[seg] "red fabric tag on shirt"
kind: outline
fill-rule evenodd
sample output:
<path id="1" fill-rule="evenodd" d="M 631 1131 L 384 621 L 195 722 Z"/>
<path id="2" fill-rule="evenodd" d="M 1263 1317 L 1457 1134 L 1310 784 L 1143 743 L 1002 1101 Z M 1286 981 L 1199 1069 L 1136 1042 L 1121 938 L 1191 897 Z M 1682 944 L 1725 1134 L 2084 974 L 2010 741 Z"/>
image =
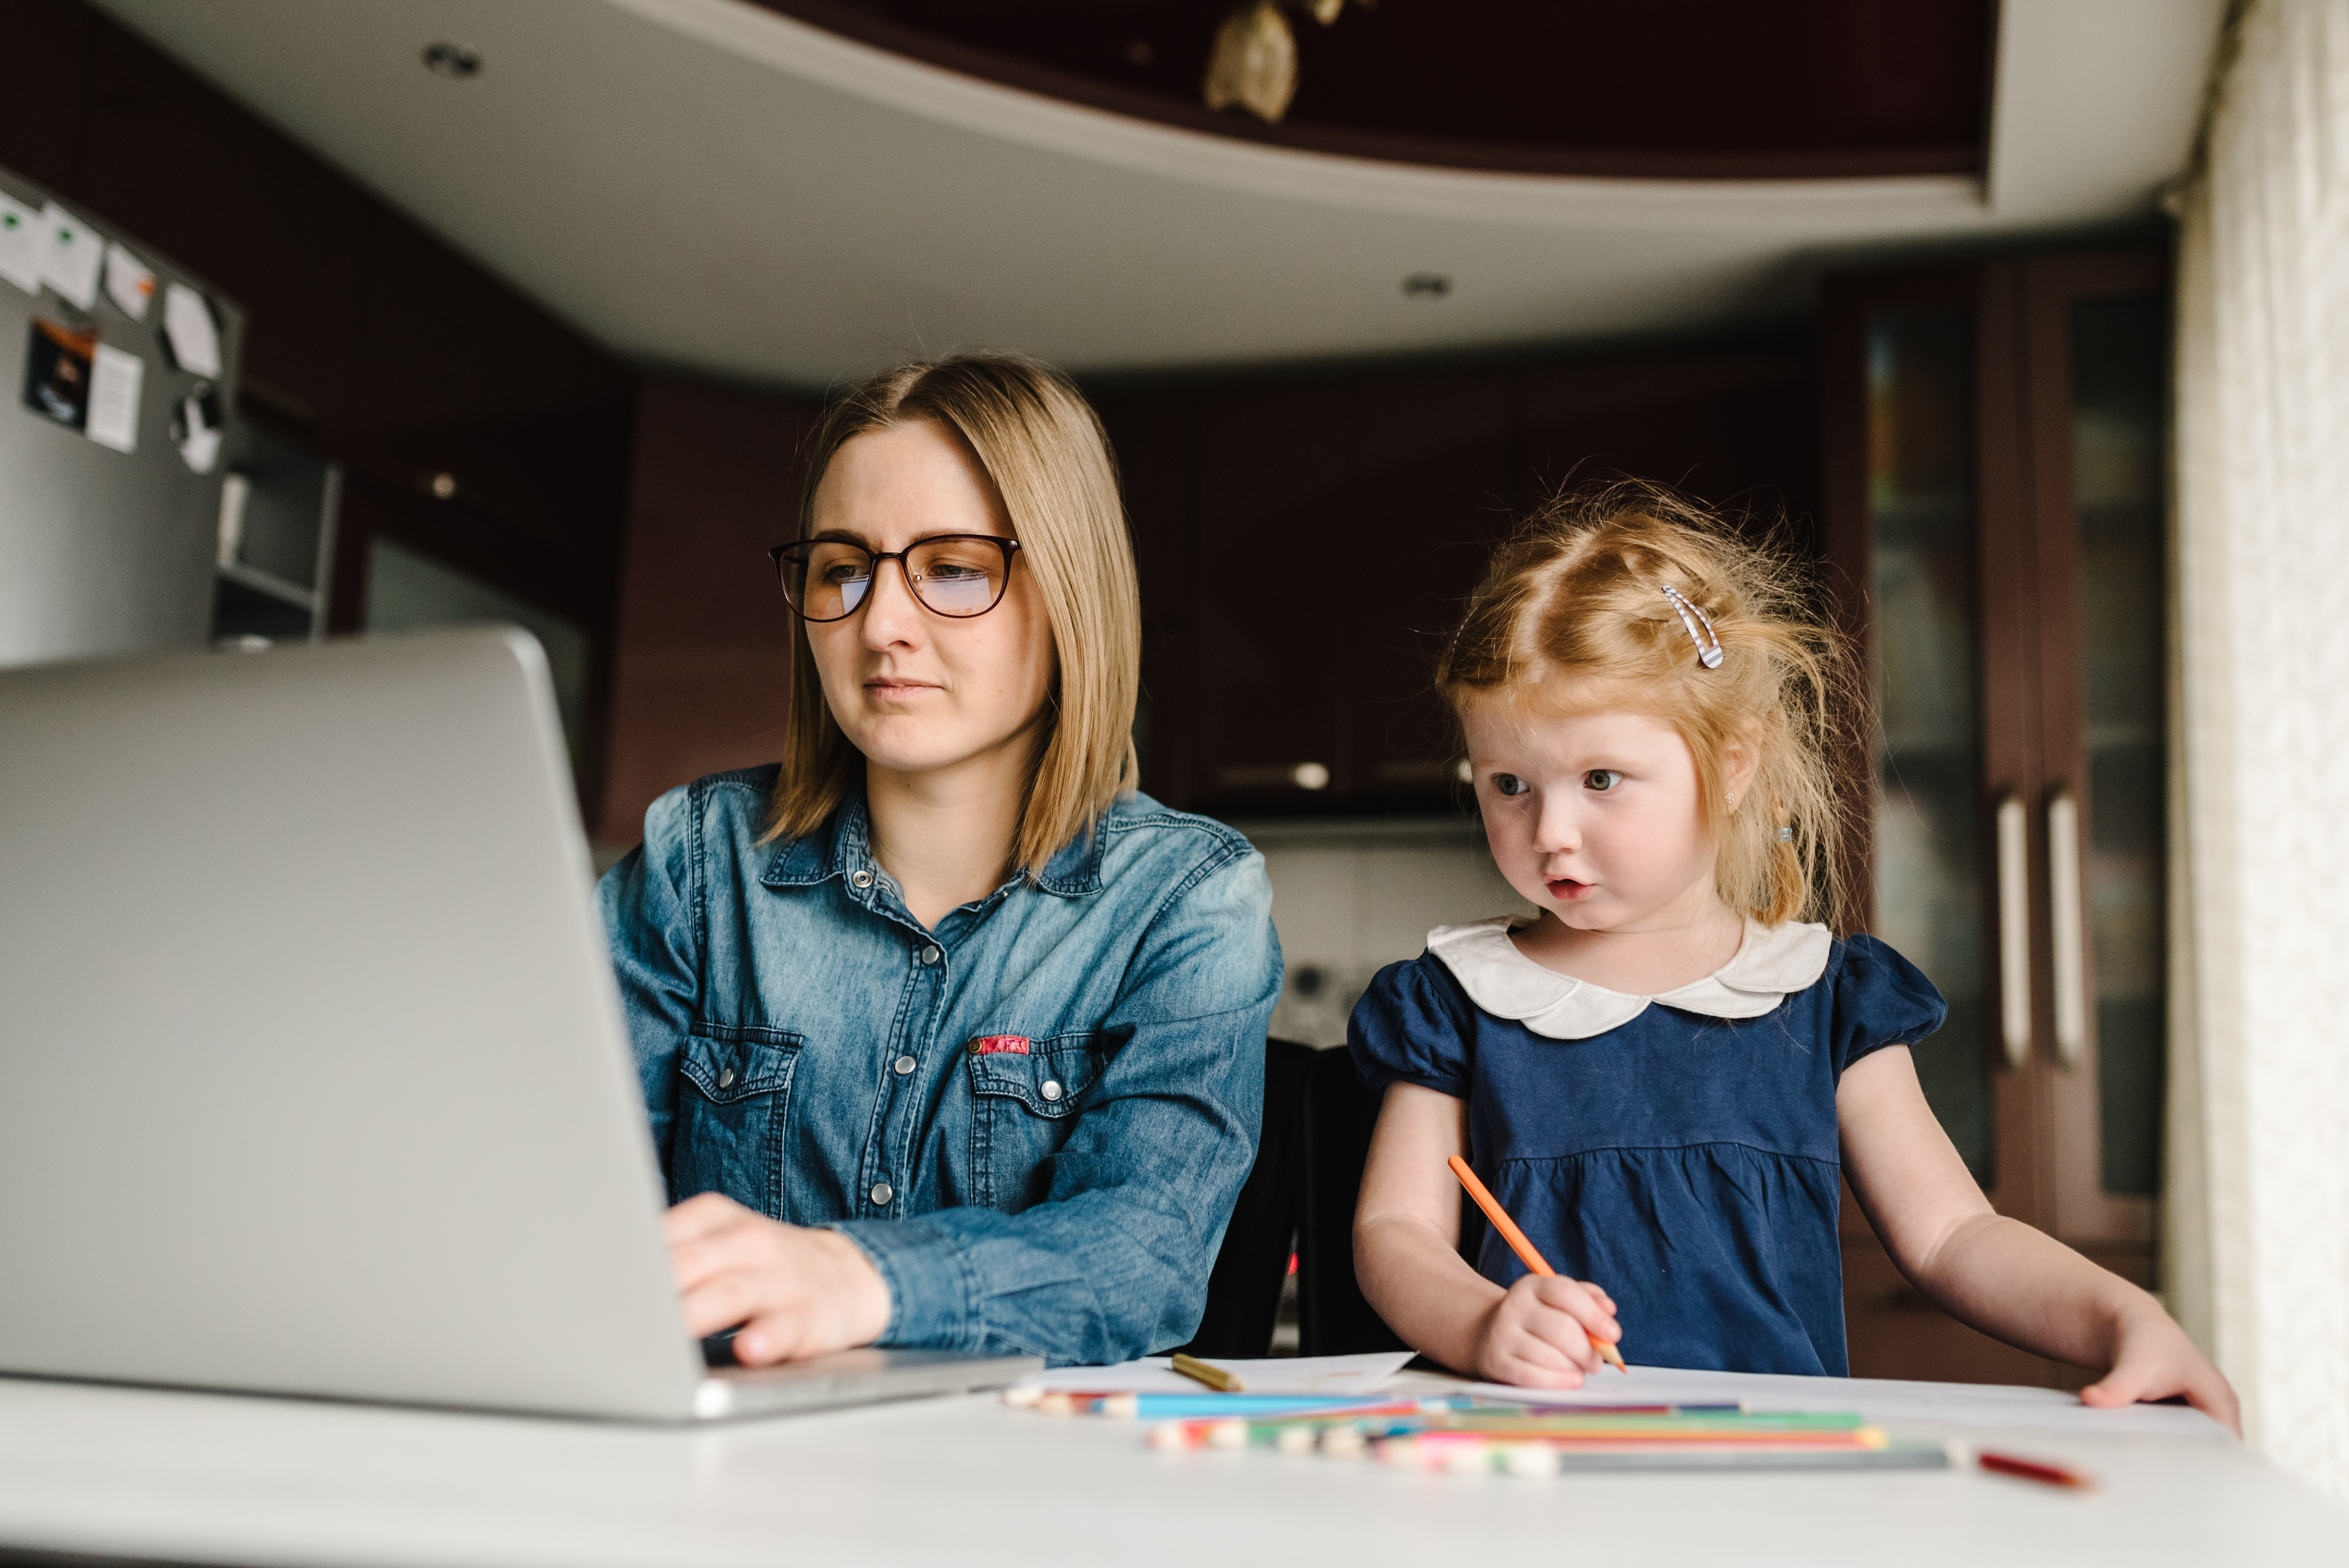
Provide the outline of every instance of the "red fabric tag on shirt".
<path id="1" fill-rule="evenodd" d="M 968 1051 L 973 1055 L 1005 1054 L 1030 1054 L 1030 1040 L 1027 1037 L 1015 1035 L 994 1035 L 976 1037 L 969 1043 Z"/>

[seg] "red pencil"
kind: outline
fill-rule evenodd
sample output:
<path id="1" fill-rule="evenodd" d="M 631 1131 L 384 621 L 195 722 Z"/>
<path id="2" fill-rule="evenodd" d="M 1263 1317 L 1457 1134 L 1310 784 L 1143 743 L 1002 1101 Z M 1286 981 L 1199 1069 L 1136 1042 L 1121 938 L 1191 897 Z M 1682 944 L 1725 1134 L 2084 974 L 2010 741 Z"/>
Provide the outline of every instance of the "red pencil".
<path id="1" fill-rule="evenodd" d="M 1543 1277 L 1555 1277 L 1555 1272 L 1464 1160 L 1455 1155 L 1448 1158 L 1448 1165 L 1472 1198 L 1530 1272 Z M 1588 1337 L 1603 1358 L 1620 1372 L 1629 1372 L 1616 1346 L 1593 1335 Z"/>
<path id="2" fill-rule="evenodd" d="M 2063 1488 L 2085 1488 L 2093 1485 L 2093 1479 L 2087 1473 L 2055 1464 L 1989 1451 L 1977 1453 L 1977 1463 L 1985 1470 Z"/>

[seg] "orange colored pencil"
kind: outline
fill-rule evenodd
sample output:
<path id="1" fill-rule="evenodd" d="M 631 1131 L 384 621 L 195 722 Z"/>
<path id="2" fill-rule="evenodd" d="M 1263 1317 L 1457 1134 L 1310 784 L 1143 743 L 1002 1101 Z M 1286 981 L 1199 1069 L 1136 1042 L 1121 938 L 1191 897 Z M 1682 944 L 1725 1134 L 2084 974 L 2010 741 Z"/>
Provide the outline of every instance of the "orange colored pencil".
<path id="1" fill-rule="evenodd" d="M 1446 1161 L 1454 1175 L 1496 1230 L 1533 1274 L 1553 1278 L 1556 1273 L 1463 1159 L 1455 1155 Z M 1588 1337 L 1605 1361 L 1623 1372 L 1629 1372 L 1615 1345 L 1593 1336 Z"/>

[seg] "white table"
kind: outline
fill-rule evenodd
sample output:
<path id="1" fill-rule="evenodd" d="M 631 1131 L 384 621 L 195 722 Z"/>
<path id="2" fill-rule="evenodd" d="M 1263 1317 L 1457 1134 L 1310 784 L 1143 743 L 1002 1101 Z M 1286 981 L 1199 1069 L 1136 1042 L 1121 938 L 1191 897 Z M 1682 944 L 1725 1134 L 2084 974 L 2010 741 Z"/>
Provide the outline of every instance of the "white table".
<path id="1" fill-rule="evenodd" d="M 1133 1424 L 1013 1411 L 983 1396 L 828 1413 L 696 1430 L 655 1429 L 0 1379 L 0 1547 L 261 1564 L 806 1564 L 1139 1563 L 1215 1568 L 1265 1563 L 1833 1564 L 2349 1564 L 2349 1514 L 2181 1411 L 2140 1408 L 2107 1424 L 2041 1391 L 1982 1405 L 1978 1427 L 1889 1420 L 1896 1432 L 1940 1432 L 2088 1467 L 2103 1485 L 2077 1494 L 1972 1471 L 1568 1476 L 1541 1481 L 1416 1473 L 1265 1451 L 1153 1453 Z M 1914 1415 L 1915 1385 L 1802 1383 L 1812 1398 Z"/>

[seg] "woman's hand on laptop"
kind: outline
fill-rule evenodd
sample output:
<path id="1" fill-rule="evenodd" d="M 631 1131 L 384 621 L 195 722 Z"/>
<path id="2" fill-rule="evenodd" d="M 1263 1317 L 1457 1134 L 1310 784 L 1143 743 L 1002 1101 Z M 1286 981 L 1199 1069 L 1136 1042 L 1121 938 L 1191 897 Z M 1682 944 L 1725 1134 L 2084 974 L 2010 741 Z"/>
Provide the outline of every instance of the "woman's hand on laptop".
<path id="1" fill-rule="evenodd" d="M 869 1344 L 886 1329 L 892 1305 L 887 1286 L 859 1247 L 837 1232 L 788 1225 L 755 1212 L 719 1194 L 704 1192 L 668 1210 L 664 1222 L 672 1269 L 683 1302 L 688 1331 L 698 1339 L 742 1325 L 733 1345 L 737 1360 L 748 1367 L 802 1358 Z"/>

